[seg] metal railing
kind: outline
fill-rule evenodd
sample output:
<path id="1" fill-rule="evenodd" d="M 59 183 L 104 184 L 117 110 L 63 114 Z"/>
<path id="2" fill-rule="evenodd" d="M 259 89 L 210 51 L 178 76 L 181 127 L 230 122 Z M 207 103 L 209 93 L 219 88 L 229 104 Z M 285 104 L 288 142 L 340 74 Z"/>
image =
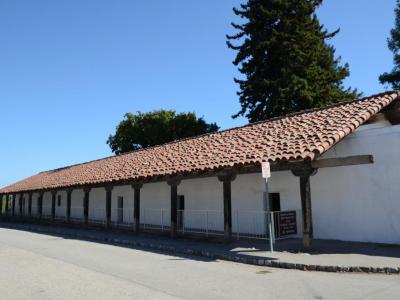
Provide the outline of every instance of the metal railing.
<path id="1" fill-rule="evenodd" d="M 159 230 L 163 231 L 169 229 L 170 227 L 170 210 L 162 209 L 142 209 L 141 212 L 140 225 L 144 230 L 148 229 L 153 230 Z"/>
<path id="2" fill-rule="evenodd" d="M 111 226 L 121 228 L 133 228 L 134 221 L 133 219 L 133 215 L 134 211 L 133 208 L 112 208 L 111 211 Z"/>
<path id="3" fill-rule="evenodd" d="M 74 223 L 78 223 L 79 224 L 84 222 L 84 211 L 83 206 L 72 206 L 70 212 L 70 222 Z"/>
<path id="4" fill-rule="evenodd" d="M 211 210 L 178 210 L 178 214 L 177 223 L 178 231 L 184 234 L 186 233 L 203 234 L 207 236 L 212 235 L 224 235 L 224 216 L 223 211 Z"/>
<path id="5" fill-rule="evenodd" d="M 301 232 L 301 212 L 296 210 L 288 211 L 278 211 L 274 212 L 242 210 L 234 210 L 232 213 L 232 234 L 235 239 L 269 239 L 269 219 L 272 229 L 273 239 L 281 239 L 294 236 Z M 223 211 L 215 210 L 178 210 L 177 215 L 177 231 L 181 234 L 189 234 L 209 236 L 219 236 L 224 234 L 224 215 Z M 170 227 L 171 213 L 169 209 L 154 209 L 142 208 L 140 215 L 140 225 L 142 230 L 170 231 Z M 134 211 L 132 207 L 126 208 L 115 208 L 111 209 L 111 218 L 110 226 L 125 229 L 131 229 L 134 225 Z M 89 207 L 88 214 L 88 224 L 105 226 L 107 221 L 105 208 L 93 208 Z M 70 222 L 82 224 L 84 221 L 84 210 L 82 206 L 75 206 L 71 208 Z M 65 222 L 67 220 L 66 213 L 66 207 L 56 207 L 56 213 L 53 221 Z M 45 220 L 53 220 L 51 206 L 43 206 L 41 219 Z M 39 218 L 38 207 L 32 205 L 32 218 Z M 12 216 L 12 207 L 7 211 L 3 212 L 4 215 Z M 16 209 L 14 216 L 19 217 L 19 210 Z M 28 212 L 24 210 L 22 216 L 28 216 Z"/>
<path id="6" fill-rule="evenodd" d="M 296 210 L 286 211 L 276 211 L 272 212 L 260 211 L 254 211 L 236 210 L 233 225 L 233 231 L 236 239 L 244 238 L 253 239 L 270 239 L 269 234 L 268 225 L 270 220 L 272 229 L 273 239 L 282 239 L 295 236 L 300 232 L 300 225 L 299 221 L 301 216 L 301 212 Z"/>

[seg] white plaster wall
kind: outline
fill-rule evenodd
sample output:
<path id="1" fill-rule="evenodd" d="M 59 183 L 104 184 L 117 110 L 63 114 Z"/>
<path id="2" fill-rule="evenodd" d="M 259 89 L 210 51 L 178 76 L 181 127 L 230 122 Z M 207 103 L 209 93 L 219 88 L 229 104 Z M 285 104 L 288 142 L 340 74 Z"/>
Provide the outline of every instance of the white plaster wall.
<path id="1" fill-rule="evenodd" d="M 39 194 L 37 193 L 33 193 L 32 198 L 32 216 L 38 216 L 38 204 Z"/>
<path id="2" fill-rule="evenodd" d="M 88 217 L 90 220 L 94 220 L 105 221 L 106 219 L 106 192 L 105 188 L 101 187 L 102 188 L 94 188 L 90 190 L 89 197 L 89 213 Z M 83 200 L 83 195 L 82 198 Z"/>
<path id="3" fill-rule="evenodd" d="M 170 226 L 170 188 L 166 182 L 158 182 L 154 183 L 144 184 L 141 190 L 141 205 L 140 222 L 159 226 L 162 225 L 166 226 Z M 179 194 L 179 188 L 178 191 Z"/>
<path id="4" fill-rule="evenodd" d="M 264 211 L 264 202 L 263 197 L 265 189 L 265 184 L 260 172 L 252 174 L 240 175 L 232 183 L 232 223 L 233 231 L 243 233 L 256 235 L 265 234 L 266 228 L 266 215 Z M 297 179 L 289 172 L 274 172 L 269 180 L 269 193 L 280 193 L 280 202 L 282 211 L 293 210 L 299 211 L 301 208 L 301 204 L 299 196 L 299 189 Z M 298 216 L 297 220 L 298 226 L 298 235 L 301 235 L 301 220 Z"/>
<path id="5" fill-rule="evenodd" d="M 81 189 L 75 189 L 72 191 L 71 198 L 71 218 L 74 218 L 83 219 L 83 205 L 84 191 Z"/>
<path id="6" fill-rule="evenodd" d="M 19 206 L 21 195 L 22 194 L 16 194 L 16 196 L 14 200 L 15 202 L 15 214 L 18 215 L 19 215 L 20 210 L 18 209 L 20 209 Z"/>
<path id="7" fill-rule="evenodd" d="M 112 192 L 111 211 L 111 221 L 117 222 L 118 217 L 118 197 L 123 197 L 123 223 L 133 223 L 134 205 L 134 192 L 132 187 L 128 185 L 123 186 L 115 186 Z"/>
<path id="8" fill-rule="evenodd" d="M 185 211 L 179 213 L 179 218 L 183 215 L 185 227 L 195 229 L 204 229 L 208 226 L 209 230 L 220 231 L 224 230 L 223 212 L 222 183 L 215 177 L 211 177 L 209 178 L 201 178 L 197 179 L 183 180 L 178 187 L 178 195 L 183 195 L 185 200 Z M 169 191 L 167 197 L 169 199 Z M 207 221 L 208 219 L 208 225 L 206 225 Z"/>
<path id="9" fill-rule="evenodd" d="M 351 155 L 372 154 L 374 158 L 374 164 L 320 169 L 316 175 L 311 179 L 311 183 L 314 229 L 314 236 L 318 238 L 387 243 L 395 243 L 400 244 L 400 166 L 399 162 L 400 146 L 400 126 L 392 126 L 382 127 L 378 125 L 366 125 L 330 150 L 324 157 L 343 157 Z"/>
<path id="10" fill-rule="evenodd" d="M 43 195 L 43 201 L 42 214 L 46 216 L 50 216 L 51 214 L 52 199 L 52 195 L 51 192 L 45 192 Z"/>
<path id="11" fill-rule="evenodd" d="M 25 198 L 24 202 L 25 200 L 25 205 L 23 210 L 23 214 L 26 215 L 28 215 L 29 209 L 29 194 L 25 193 L 24 195 L 23 193 L 24 200 Z"/>

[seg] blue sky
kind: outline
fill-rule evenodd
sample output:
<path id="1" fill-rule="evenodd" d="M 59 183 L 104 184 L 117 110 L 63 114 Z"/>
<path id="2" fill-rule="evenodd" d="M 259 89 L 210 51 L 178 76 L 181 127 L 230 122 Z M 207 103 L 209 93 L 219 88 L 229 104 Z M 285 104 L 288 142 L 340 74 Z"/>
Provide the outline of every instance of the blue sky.
<path id="1" fill-rule="evenodd" d="M 216 122 L 223 128 L 246 124 L 245 118 L 232 120 L 231 115 L 240 110 L 233 77 L 238 74 L 231 62 L 235 54 L 225 46 L 225 34 L 233 33 L 229 23 L 235 19 L 231 8 L 241 2 L 230 0 L 219 1 L 151 0 L 141 1 L 123 0 L 109 1 L 99 0 L 0 0 L 0 130 L 1 135 L 0 158 L 0 187 L 41 171 L 112 155 L 105 141 L 126 112 L 147 111 L 161 108 L 195 112 L 210 122 Z M 378 75 L 392 68 L 392 56 L 386 45 L 386 40 L 393 25 L 395 0 L 326 0 L 318 12 L 319 19 L 330 31 L 340 27 L 341 31 L 331 42 L 344 62 L 349 62 L 351 75 L 345 82 L 367 95 L 384 90 L 377 80 Z"/>

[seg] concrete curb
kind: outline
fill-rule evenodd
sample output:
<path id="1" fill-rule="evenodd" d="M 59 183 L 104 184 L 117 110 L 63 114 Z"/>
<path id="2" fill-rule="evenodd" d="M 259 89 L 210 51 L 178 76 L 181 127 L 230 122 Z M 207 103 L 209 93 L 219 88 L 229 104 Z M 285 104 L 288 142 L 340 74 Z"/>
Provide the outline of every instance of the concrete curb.
<path id="1" fill-rule="evenodd" d="M 104 242 L 131 247 L 137 247 L 173 253 L 198 256 L 213 259 L 217 259 L 234 262 L 260 266 L 307 271 L 335 272 L 340 273 L 352 273 L 383 274 L 400 274 L 400 267 L 377 267 L 355 266 L 333 266 L 317 265 L 293 263 L 271 260 L 260 258 L 249 258 L 232 254 L 219 253 L 206 250 L 199 250 L 187 248 L 179 248 L 159 243 L 144 242 L 117 238 L 101 237 L 89 234 L 71 233 L 61 229 L 56 229 L 40 228 L 24 224 L 23 228 L 36 232 L 45 233 L 53 233 L 65 236 L 83 239 L 90 241 L 97 241 Z M 14 229 L 21 229 L 21 226 L 7 223 L 8 224 L 3 224 L 4 227 Z"/>

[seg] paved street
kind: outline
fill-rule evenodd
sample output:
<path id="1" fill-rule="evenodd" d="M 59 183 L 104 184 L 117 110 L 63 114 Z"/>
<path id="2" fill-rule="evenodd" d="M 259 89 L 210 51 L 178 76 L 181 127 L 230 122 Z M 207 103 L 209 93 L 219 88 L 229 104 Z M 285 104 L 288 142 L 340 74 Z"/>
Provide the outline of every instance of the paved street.
<path id="1" fill-rule="evenodd" d="M 0 291 L 1 299 L 174 299 L 342 299 L 397 299 L 400 292 L 400 276 L 308 272 L 266 268 L 221 261 L 208 260 L 197 257 L 185 257 L 125 248 L 116 246 L 51 236 L 15 230 L 0 228 Z"/>

